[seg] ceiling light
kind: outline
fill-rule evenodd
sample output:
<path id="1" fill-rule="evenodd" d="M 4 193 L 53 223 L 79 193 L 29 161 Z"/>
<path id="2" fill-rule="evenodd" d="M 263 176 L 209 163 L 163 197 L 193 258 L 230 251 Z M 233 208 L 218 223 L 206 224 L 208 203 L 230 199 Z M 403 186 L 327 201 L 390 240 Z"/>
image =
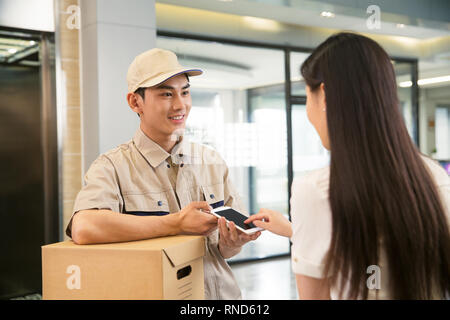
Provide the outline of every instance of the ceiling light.
<path id="1" fill-rule="evenodd" d="M 445 82 L 450 81 L 450 75 L 446 75 L 448 76 L 432 77 L 434 78 L 420 79 L 418 80 L 418 84 L 421 85 L 431 84 Z"/>
<path id="2" fill-rule="evenodd" d="M 420 79 L 418 81 L 418 85 L 422 86 L 423 85 L 434 84 L 439 83 L 446 82 L 450 81 L 450 75 L 446 75 L 448 76 L 443 76 L 430 78 Z M 412 81 L 404 81 L 399 83 L 399 86 L 403 88 L 411 87 L 412 85 Z"/>
<path id="3" fill-rule="evenodd" d="M 268 31 L 278 31 L 281 29 L 280 24 L 276 21 L 268 19 L 259 18 L 255 17 L 245 16 L 243 18 L 245 22 L 253 28 Z"/>
<path id="4" fill-rule="evenodd" d="M 412 85 L 412 81 L 402 81 L 404 82 L 400 82 L 399 85 L 400 87 L 404 88 L 411 87 Z"/>
<path id="5" fill-rule="evenodd" d="M 405 25 L 400 23 L 395 26 L 398 28 L 405 28 Z"/>
<path id="6" fill-rule="evenodd" d="M 17 49 L 13 48 L 9 48 L 8 51 L 9 53 L 13 54 L 17 52 Z"/>
<path id="7" fill-rule="evenodd" d="M 327 11 L 322 11 L 324 12 L 321 12 L 320 16 L 322 17 L 331 18 L 335 17 L 335 14 L 331 12 Z"/>

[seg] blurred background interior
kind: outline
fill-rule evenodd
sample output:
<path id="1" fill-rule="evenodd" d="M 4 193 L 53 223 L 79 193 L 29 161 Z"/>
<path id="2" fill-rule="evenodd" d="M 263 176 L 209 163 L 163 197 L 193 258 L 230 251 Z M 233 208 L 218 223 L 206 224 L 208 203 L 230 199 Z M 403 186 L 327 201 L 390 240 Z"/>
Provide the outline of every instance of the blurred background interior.
<path id="1" fill-rule="evenodd" d="M 450 1 L 446 0 L 327 0 L 163 0 L 0 0 L 0 241 L 2 249 L 0 260 L 0 299 L 27 297 L 39 298 L 41 290 L 40 245 L 65 240 L 64 231 L 85 172 L 98 155 L 130 139 L 138 126 L 138 119 L 127 106 L 125 77 L 128 66 L 136 55 L 153 47 L 172 50 L 178 55 L 181 64 L 204 69 L 204 75 L 191 78 L 193 107 L 188 122 L 187 135 L 193 140 L 216 148 L 227 162 L 235 184 L 250 214 L 268 207 L 289 216 L 290 186 L 293 178 L 328 164 L 329 156 L 305 115 L 305 84 L 298 69 L 311 50 L 333 33 L 344 30 L 357 31 L 378 41 L 391 56 L 397 76 L 399 104 L 412 139 L 423 153 L 436 159 L 450 174 Z M 296 299 L 296 290 L 289 267 L 290 240 L 264 232 L 258 240 L 245 246 L 240 254 L 230 259 L 246 299 Z M 265 274 L 263 283 L 256 274 Z M 284 278 L 276 271 L 283 270 Z"/>

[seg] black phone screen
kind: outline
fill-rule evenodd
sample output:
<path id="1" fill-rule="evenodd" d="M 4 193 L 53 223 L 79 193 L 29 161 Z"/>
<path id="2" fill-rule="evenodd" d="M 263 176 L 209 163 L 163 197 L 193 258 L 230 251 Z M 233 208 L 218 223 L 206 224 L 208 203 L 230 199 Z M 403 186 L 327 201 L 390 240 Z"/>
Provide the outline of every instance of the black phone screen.
<path id="1" fill-rule="evenodd" d="M 223 216 L 226 220 L 234 222 L 235 224 L 245 230 L 251 229 L 256 227 L 253 223 L 247 224 L 244 223 L 244 221 L 249 218 L 248 217 L 244 215 L 233 209 L 227 209 L 215 212 L 218 215 Z"/>

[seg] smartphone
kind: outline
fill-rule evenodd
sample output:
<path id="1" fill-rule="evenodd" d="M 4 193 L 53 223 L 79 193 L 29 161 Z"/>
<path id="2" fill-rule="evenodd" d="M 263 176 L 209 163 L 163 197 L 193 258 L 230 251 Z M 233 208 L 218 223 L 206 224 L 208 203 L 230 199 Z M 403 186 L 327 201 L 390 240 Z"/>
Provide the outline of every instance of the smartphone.
<path id="1" fill-rule="evenodd" d="M 243 222 L 248 219 L 248 217 L 235 210 L 230 207 L 217 207 L 210 212 L 218 218 L 223 217 L 227 220 L 227 225 L 230 220 L 235 224 L 236 228 L 243 232 L 248 234 L 252 234 L 258 231 L 261 231 L 265 229 L 257 227 L 252 223 L 246 224 Z"/>

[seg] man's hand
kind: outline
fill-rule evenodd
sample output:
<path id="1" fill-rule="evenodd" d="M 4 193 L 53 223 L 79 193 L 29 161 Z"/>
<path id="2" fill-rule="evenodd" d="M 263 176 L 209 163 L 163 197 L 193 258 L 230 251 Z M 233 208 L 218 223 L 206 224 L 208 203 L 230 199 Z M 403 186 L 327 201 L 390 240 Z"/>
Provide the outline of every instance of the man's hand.
<path id="1" fill-rule="evenodd" d="M 259 231 L 253 234 L 247 234 L 237 229 L 234 223 L 230 221 L 227 227 L 226 219 L 223 217 L 221 217 L 218 222 L 219 230 L 219 250 L 224 258 L 229 258 L 237 254 L 241 249 L 243 245 L 250 241 L 256 240 L 262 233 Z"/>
<path id="2" fill-rule="evenodd" d="M 179 226 L 179 234 L 187 234 L 208 235 L 217 228 L 217 218 L 213 215 L 209 213 L 212 209 L 205 200 L 198 202 L 192 202 L 180 211 L 178 212 Z"/>

